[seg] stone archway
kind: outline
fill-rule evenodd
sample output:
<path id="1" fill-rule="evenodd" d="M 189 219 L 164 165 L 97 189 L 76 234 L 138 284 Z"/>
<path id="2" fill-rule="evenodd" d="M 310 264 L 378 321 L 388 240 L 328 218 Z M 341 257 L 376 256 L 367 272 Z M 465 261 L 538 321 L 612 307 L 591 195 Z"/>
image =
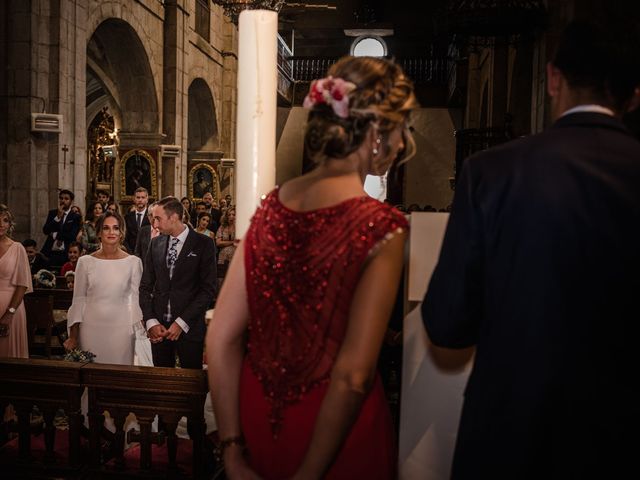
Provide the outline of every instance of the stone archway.
<path id="1" fill-rule="evenodd" d="M 116 18 L 111 18 L 100 23 L 89 40 L 87 46 L 87 93 L 86 98 L 87 126 L 94 124 L 97 115 L 101 115 L 105 107 L 114 118 L 116 131 L 139 135 L 157 135 L 160 127 L 160 116 L 155 84 L 152 70 L 146 50 L 136 31 L 126 21 Z M 105 179 L 104 170 L 99 168 L 102 160 L 92 153 L 98 151 L 95 145 L 89 145 L 87 149 L 89 157 L 87 171 L 87 196 L 91 197 L 97 188 L 109 190 L 114 196 L 119 196 L 118 165 L 117 158 L 112 158 L 115 168 L 108 170 L 109 174 Z"/>
<path id="2" fill-rule="evenodd" d="M 190 85 L 188 91 L 188 100 L 189 104 L 188 115 L 188 152 L 205 151 L 211 151 L 216 150 L 219 146 L 218 130 L 214 100 L 208 85 L 202 78 L 196 78 Z"/>

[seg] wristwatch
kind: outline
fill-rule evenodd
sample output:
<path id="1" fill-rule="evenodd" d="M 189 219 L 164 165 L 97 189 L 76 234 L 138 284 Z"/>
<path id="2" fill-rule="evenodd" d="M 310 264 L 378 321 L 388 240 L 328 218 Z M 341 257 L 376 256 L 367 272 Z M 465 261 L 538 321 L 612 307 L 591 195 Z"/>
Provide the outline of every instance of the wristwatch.
<path id="1" fill-rule="evenodd" d="M 6 310 L 11 314 L 15 314 L 16 310 L 16 308 L 12 307 L 10 307 Z"/>

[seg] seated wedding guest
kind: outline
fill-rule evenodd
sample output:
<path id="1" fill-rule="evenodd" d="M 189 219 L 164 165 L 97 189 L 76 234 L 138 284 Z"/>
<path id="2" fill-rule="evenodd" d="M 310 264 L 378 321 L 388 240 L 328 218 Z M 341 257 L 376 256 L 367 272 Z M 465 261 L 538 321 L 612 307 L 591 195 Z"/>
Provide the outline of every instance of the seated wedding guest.
<path id="1" fill-rule="evenodd" d="M 226 210 L 221 220 L 221 225 L 216 234 L 215 240 L 218 251 L 218 263 L 221 264 L 230 262 L 236 249 L 235 232 L 235 208 L 231 207 Z"/>
<path id="2" fill-rule="evenodd" d="M 105 212 L 101 202 L 97 201 L 90 206 L 87 214 L 87 218 L 82 227 L 78 235 L 77 240 L 79 242 L 86 253 L 91 253 L 95 251 L 99 248 L 99 241 L 96 229 L 96 220 Z"/>
<path id="3" fill-rule="evenodd" d="M 29 261 L 31 274 L 34 275 L 38 271 L 42 269 L 49 269 L 49 261 L 42 253 L 37 251 L 37 242 L 33 239 L 25 239 L 22 243 L 25 249 Z"/>
<path id="4" fill-rule="evenodd" d="M 47 236 L 41 252 L 48 258 L 51 267 L 57 269 L 61 266 L 68 260 L 67 254 L 70 243 L 76 240 L 77 235 L 81 225 L 81 216 L 71 210 L 71 205 L 74 198 L 73 192 L 64 189 L 59 191 L 59 203 L 58 208 L 49 211 L 47 218 L 43 227 L 43 233 Z"/>
<path id="5" fill-rule="evenodd" d="M 72 205 L 70 209 L 70 211 L 76 213 L 80 218 L 80 223 L 82 226 L 83 221 L 84 221 L 82 213 L 82 211 L 79 206 L 75 205 Z"/>
<path id="6" fill-rule="evenodd" d="M 69 247 L 68 255 L 69 261 L 64 264 L 61 268 L 60 272 L 60 276 L 65 276 L 66 273 L 70 271 L 72 272 L 75 271 L 78 259 L 79 259 L 82 253 L 82 248 L 79 242 L 72 242 Z"/>
<path id="7" fill-rule="evenodd" d="M 222 213 L 221 212 L 211 193 L 207 192 L 203 197 L 203 200 L 205 204 L 205 209 L 211 216 L 210 224 L 208 228 L 215 234 L 219 226 Z"/>
<path id="8" fill-rule="evenodd" d="M 196 219 L 198 217 L 200 213 L 204 213 L 205 212 L 209 213 L 207 210 L 207 206 L 205 202 L 204 201 L 200 201 L 196 203 L 194 211 L 195 211 L 195 215 Z"/>
<path id="9" fill-rule="evenodd" d="M 213 240 L 215 237 L 214 233 L 208 229 L 211 220 L 211 216 L 208 212 L 203 212 L 198 215 L 197 222 L 197 226 L 195 229 L 195 231 L 206 236 L 207 236 Z"/>
<path id="10" fill-rule="evenodd" d="M 11 238 L 14 228 L 14 219 L 13 215 L 6 205 L 0 204 L 0 357 L 28 358 L 29 354 L 28 349 L 26 315 L 23 300 L 25 293 L 33 292 L 32 279 L 27 254 L 22 245 Z"/>
<path id="11" fill-rule="evenodd" d="M 193 226 L 191 222 L 191 217 L 189 212 L 183 207 L 183 215 L 182 220 L 184 224 L 190 228 L 193 228 Z"/>
<path id="12" fill-rule="evenodd" d="M 107 212 L 98 219 L 96 225 L 101 243 L 100 249 L 91 254 L 80 257 L 76 269 L 72 304 L 68 312 L 68 322 L 69 338 L 64 342 L 64 346 L 68 351 L 77 348 L 90 351 L 96 355 L 95 362 L 102 363 L 133 365 L 135 338 L 135 327 L 140 325 L 142 317 L 138 300 L 138 289 L 142 271 L 142 264 L 140 259 L 125 252 L 122 247 L 124 239 L 124 221 L 120 214 Z"/>
<path id="13" fill-rule="evenodd" d="M 108 211 L 112 213 L 120 213 L 120 207 L 118 203 L 114 200 L 110 200 L 107 204 L 105 211 Z"/>
<path id="14" fill-rule="evenodd" d="M 75 276 L 75 272 L 71 271 L 69 271 L 64 274 L 67 289 L 72 290 L 74 289 Z"/>
<path id="15" fill-rule="evenodd" d="M 152 239 L 159 235 L 160 233 L 153 221 L 153 210 L 157 203 L 158 202 L 152 202 L 147 209 L 147 213 L 149 224 L 142 227 L 137 237 L 134 254 L 142 260 L 144 260 L 149 245 Z"/>
<path id="16" fill-rule="evenodd" d="M 191 201 L 188 197 L 183 197 L 180 201 L 183 206 L 183 207 L 189 214 L 191 219 L 195 221 L 196 217 L 194 207 Z"/>
<path id="17" fill-rule="evenodd" d="M 344 57 L 330 67 L 327 78 L 314 81 L 303 105 L 310 109 L 305 135 L 306 154 L 317 163 L 315 169 L 272 190 L 260 204 L 239 247 L 242 254 L 234 255 L 209 326 L 207 342 L 208 373 L 225 469 L 229 478 L 300 479 L 394 479 L 397 471 L 392 420 L 376 365 L 400 278 L 408 224 L 401 212 L 368 196 L 363 187 L 366 174 L 383 175 L 403 151 L 407 155 L 415 148 L 406 125 L 411 110 L 417 106 L 411 83 L 397 64 L 379 57 Z"/>
<path id="18" fill-rule="evenodd" d="M 111 199 L 111 198 L 110 194 L 106 191 L 101 189 L 96 191 L 97 201 L 101 203 L 103 210 L 106 210 L 106 207 Z"/>

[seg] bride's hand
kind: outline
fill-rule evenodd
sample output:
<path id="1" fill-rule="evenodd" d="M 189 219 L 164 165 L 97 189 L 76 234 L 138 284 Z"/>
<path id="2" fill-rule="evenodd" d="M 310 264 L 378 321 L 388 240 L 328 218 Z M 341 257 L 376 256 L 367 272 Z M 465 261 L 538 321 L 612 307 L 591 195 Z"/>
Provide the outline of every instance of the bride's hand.
<path id="1" fill-rule="evenodd" d="M 63 344 L 64 348 L 68 351 L 70 351 L 78 347 L 78 341 L 73 338 L 68 338 Z"/>

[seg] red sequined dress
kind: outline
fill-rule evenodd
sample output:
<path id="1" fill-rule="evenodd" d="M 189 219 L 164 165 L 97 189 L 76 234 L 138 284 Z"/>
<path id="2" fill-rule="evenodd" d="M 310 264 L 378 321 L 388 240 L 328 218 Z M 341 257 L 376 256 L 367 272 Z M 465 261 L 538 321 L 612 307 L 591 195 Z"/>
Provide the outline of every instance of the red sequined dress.
<path id="1" fill-rule="evenodd" d="M 294 211 L 281 204 L 276 188 L 263 201 L 253 218 L 245 239 L 245 262 L 247 290 L 250 313 L 247 353 L 243 366 L 240 389 L 240 416 L 252 466 L 264 479 L 284 479 L 293 475 L 301 463 L 310 442 L 318 412 L 328 387 L 330 374 L 345 335 L 352 298 L 366 260 L 392 235 L 408 226 L 404 216 L 390 206 L 369 197 L 352 198 L 331 207 L 303 212 Z M 395 479 L 396 465 L 395 446 L 392 422 L 380 379 L 377 377 L 373 388 L 363 404 L 361 412 L 326 478 L 335 479 Z"/>

